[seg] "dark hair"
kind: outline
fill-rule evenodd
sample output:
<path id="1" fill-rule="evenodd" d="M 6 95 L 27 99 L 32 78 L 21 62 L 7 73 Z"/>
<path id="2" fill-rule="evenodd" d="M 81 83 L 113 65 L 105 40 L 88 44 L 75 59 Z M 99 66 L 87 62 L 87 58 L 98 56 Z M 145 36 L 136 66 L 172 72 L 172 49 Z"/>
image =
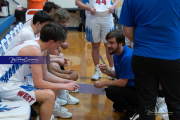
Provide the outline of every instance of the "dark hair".
<path id="1" fill-rule="evenodd" d="M 123 47 L 125 43 L 125 36 L 124 36 L 122 31 L 118 30 L 114 30 L 110 32 L 106 35 L 106 40 L 108 40 L 110 38 L 114 38 L 115 36 L 116 39 L 116 41 L 119 45 L 119 43 L 123 43 Z"/>
<path id="2" fill-rule="evenodd" d="M 46 12 L 42 10 L 38 11 L 34 14 L 33 19 L 33 23 L 34 25 L 38 22 L 42 23 L 41 24 L 47 21 L 53 21 L 53 18 Z"/>
<path id="3" fill-rule="evenodd" d="M 49 13 L 54 7 L 55 10 L 59 8 L 62 8 L 53 2 L 46 2 L 43 8 L 43 10 Z"/>
<path id="4" fill-rule="evenodd" d="M 62 22 L 67 22 L 70 18 L 69 12 L 68 11 L 61 8 L 56 10 L 51 14 L 51 17 L 55 20 L 53 21 L 57 23 Z"/>
<path id="5" fill-rule="evenodd" d="M 50 40 L 54 40 L 54 42 L 57 42 L 58 40 L 62 43 L 65 42 L 65 41 L 67 37 L 67 28 L 63 26 L 60 26 L 62 25 L 55 23 L 51 22 L 46 24 L 42 27 L 40 34 L 40 39 L 44 42 L 48 42 Z"/>

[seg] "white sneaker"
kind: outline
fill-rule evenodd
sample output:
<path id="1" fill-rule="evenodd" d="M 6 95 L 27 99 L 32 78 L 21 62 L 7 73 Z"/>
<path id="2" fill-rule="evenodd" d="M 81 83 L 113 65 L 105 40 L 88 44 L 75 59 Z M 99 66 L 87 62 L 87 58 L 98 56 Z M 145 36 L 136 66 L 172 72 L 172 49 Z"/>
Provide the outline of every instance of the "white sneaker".
<path id="1" fill-rule="evenodd" d="M 57 102 L 59 101 L 55 101 L 54 109 L 63 109 L 63 111 L 68 111 L 68 109 L 63 107 L 61 107 L 61 105 Z"/>
<path id="2" fill-rule="evenodd" d="M 61 108 L 63 107 L 58 107 L 60 108 L 55 108 L 53 109 L 53 113 L 54 117 L 67 118 L 71 118 L 72 117 L 72 113 L 69 112 L 64 110 L 64 109 Z"/>
<path id="3" fill-rule="evenodd" d="M 56 98 L 57 103 L 62 106 L 67 104 L 67 101 L 62 99 Z"/>
<path id="4" fill-rule="evenodd" d="M 162 116 L 162 120 L 169 120 L 169 115 L 167 114 L 163 115 Z"/>
<path id="5" fill-rule="evenodd" d="M 91 80 L 99 80 L 101 77 L 102 79 L 102 75 L 100 70 L 98 66 L 95 66 L 95 70 L 94 74 L 91 78 Z"/>
<path id="6" fill-rule="evenodd" d="M 71 118 L 72 117 L 72 113 L 68 112 L 68 109 L 66 108 L 61 107 L 57 102 L 58 101 L 55 101 L 54 110 L 53 108 L 53 113 L 54 117 L 67 118 Z"/>
<path id="7" fill-rule="evenodd" d="M 167 113 L 168 111 L 167 106 L 165 102 L 165 99 L 160 97 L 157 98 L 157 103 L 159 107 L 158 111 L 157 112 L 158 114 Z"/>
<path id="8" fill-rule="evenodd" d="M 62 111 L 67 111 L 68 113 L 68 109 L 60 106 L 61 108 L 62 109 L 64 110 Z"/>
<path id="9" fill-rule="evenodd" d="M 79 89 L 75 89 L 74 91 L 68 91 L 74 93 L 80 92 L 79 91 Z"/>
<path id="10" fill-rule="evenodd" d="M 67 104 L 77 104 L 81 101 L 79 100 L 78 99 L 74 97 L 69 94 L 68 90 L 60 90 L 57 96 L 59 98 L 67 101 Z"/>
<path id="11" fill-rule="evenodd" d="M 57 120 L 56 117 L 55 119 L 53 114 L 50 119 L 51 120 Z M 39 116 L 37 116 L 36 120 L 39 120 Z"/>

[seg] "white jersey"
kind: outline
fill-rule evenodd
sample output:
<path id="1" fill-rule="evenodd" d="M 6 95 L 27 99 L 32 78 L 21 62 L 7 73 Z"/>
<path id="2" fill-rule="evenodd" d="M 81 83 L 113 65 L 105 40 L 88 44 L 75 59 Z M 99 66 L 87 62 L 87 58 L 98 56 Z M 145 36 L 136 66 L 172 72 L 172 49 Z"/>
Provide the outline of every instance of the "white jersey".
<path id="1" fill-rule="evenodd" d="M 87 3 L 87 5 L 91 7 L 96 9 L 97 12 L 108 11 L 110 10 L 108 9 L 112 4 L 111 0 L 88 0 Z"/>
<path id="2" fill-rule="evenodd" d="M 31 26 L 25 26 L 27 27 L 23 27 L 17 35 L 13 38 L 8 47 L 8 51 L 18 44 L 19 44 L 25 41 L 29 40 L 33 40 L 35 37 L 34 32 Z"/>
<path id="3" fill-rule="evenodd" d="M 20 83 L 18 84 L 24 83 L 24 77 L 31 73 L 31 71 L 30 64 L 2 64 L 0 66 L 0 81 L 7 83 L 15 83 L 13 84 Z M 23 48 L 27 46 L 32 45 L 37 46 L 40 50 L 40 47 L 38 43 L 34 40 L 30 40 L 28 41 L 27 41 L 16 46 L 6 53 L 4 56 L 18 56 L 18 52 Z"/>
<path id="4" fill-rule="evenodd" d="M 35 87 L 30 85 L 26 85 L 26 83 L 24 79 L 25 76 L 31 73 L 31 71 L 30 64 L 4 64 L 6 65 L 1 64 L 0 67 L 0 97 L 2 100 L 19 101 L 23 100 L 24 101 L 28 101 L 30 104 L 31 105 L 36 102 L 36 97 L 34 91 L 40 89 L 35 88 Z M 27 41 L 18 45 L 11 50 L 6 53 L 5 56 L 17 56 L 19 51 L 23 48 L 27 46 L 32 45 L 37 46 L 40 50 L 40 47 L 38 43 L 34 40 L 31 40 Z"/>

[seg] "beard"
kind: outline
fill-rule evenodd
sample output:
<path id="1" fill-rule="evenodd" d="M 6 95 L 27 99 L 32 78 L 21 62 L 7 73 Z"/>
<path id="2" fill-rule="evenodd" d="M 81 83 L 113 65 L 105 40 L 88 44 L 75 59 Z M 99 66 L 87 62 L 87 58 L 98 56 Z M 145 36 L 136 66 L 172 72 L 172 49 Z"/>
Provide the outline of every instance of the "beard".
<path id="1" fill-rule="evenodd" d="M 120 46 L 116 47 L 115 49 L 112 48 L 108 48 L 108 51 L 110 55 L 112 55 L 118 51 L 119 47 Z"/>

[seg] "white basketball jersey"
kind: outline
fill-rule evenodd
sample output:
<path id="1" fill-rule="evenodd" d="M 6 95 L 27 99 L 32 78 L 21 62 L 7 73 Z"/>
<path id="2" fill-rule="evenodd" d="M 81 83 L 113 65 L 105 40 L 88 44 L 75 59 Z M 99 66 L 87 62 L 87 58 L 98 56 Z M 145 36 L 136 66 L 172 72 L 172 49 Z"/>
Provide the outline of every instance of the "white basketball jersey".
<path id="1" fill-rule="evenodd" d="M 24 77 L 31 73 L 31 71 L 30 64 L 0 64 L 0 81 L 7 83 L 23 83 L 24 81 Z M 37 46 L 40 50 L 40 47 L 38 43 L 34 40 L 30 40 L 19 44 L 6 53 L 4 56 L 16 56 L 16 57 L 18 56 L 18 52 L 23 48 L 27 46 L 32 45 Z"/>
<path id="2" fill-rule="evenodd" d="M 111 0 L 88 0 L 87 3 L 88 6 L 95 8 L 97 12 L 106 11 L 108 11 L 108 9 L 112 4 Z"/>

